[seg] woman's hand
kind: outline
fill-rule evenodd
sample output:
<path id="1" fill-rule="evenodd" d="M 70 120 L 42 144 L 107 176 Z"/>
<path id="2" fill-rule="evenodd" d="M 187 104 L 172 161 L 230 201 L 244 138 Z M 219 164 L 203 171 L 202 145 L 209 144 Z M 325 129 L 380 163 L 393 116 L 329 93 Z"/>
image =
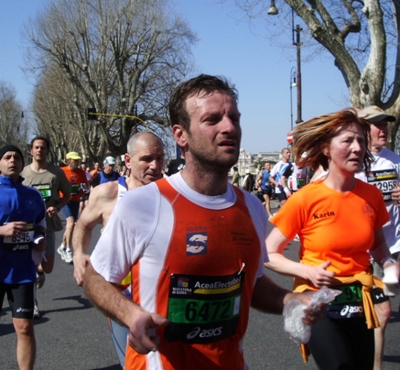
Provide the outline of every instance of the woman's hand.
<path id="1" fill-rule="evenodd" d="M 323 286 L 327 286 L 329 287 L 331 285 L 334 278 L 335 274 L 334 272 L 328 271 L 326 269 L 331 263 L 329 260 L 317 266 L 308 266 L 308 274 L 307 279 L 311 282 L 314 287 L 320 288 Z"/>

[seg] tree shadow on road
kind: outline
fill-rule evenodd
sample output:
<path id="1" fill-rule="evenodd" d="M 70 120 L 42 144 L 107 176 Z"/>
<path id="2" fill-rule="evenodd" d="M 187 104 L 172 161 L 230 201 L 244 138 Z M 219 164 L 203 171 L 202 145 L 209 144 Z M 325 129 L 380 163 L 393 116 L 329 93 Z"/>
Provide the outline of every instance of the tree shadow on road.
<path id="1" fill-rule="evenodd" d="M 87 370 L 120 370 L 123 368 L 118 364 L 116 365 L 114 365 L 101 368 L 93 368 Z"/>

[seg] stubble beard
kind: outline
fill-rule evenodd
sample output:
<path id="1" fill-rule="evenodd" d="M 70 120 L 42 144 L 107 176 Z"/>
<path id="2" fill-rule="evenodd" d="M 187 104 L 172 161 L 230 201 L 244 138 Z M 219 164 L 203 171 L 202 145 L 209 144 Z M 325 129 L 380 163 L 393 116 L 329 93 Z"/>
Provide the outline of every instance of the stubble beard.
<path id="1" fill-rule="evenodd" d="M 201 151 L 191 151 L 191 155 L 193 163 L 196 168 L 200 169 L 204 172 L 210 173 L 214 173 L 218 175 L 227 175 L 231 168 L 237 163 L 239 155 L 238 151 L 230 157 L 225 159 L 221 157 L 216 156 L 216 158 L 210 158 L 210 156 L 205 153 Z"/>

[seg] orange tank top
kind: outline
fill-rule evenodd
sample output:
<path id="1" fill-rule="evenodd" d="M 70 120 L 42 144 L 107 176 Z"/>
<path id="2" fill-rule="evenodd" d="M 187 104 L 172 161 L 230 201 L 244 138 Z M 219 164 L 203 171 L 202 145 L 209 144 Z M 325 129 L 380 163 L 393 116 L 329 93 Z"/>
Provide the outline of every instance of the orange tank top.
<path id="1" fill-rule="evenodd" d="M 250 303 L 258 269 L 261 252 L 260 241 L 252 221 L 241 191 L 235 188 L 237 199 L 235 204 L 227 209 L 217 210 L 210 210 L 195 204 L 177 192 L 165 179 L 156 182 L 162 196 L 169 201 L 174 213 L 174 224 L 170 240 L 165 240 L 168 249 L 163 264 L 163 268 L 157 282 L 156 312 L 169 319 L 170 323 L 166 328 L 159 328 L 157 334 L 160 338 L 158 356 L 164 370 L 211 369 L 221 369 L 242 370 L 245 366 L 240 342 L 247 328 Z M 147 362 L 147 356 L 139 354 L 128 345 L 126 360 L 126 369 L 154 369 Z M 132 268 L 132 300 L 140 304 L 139 286 L 140 285 L 140 259 Z M 162 216 L 158 225 L 162 228 Z"/>

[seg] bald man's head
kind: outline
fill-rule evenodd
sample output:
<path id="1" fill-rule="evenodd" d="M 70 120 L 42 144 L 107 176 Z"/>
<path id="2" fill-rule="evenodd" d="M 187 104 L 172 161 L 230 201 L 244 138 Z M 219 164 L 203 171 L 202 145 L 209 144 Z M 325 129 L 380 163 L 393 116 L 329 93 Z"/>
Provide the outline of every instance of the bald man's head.
<path id="1" fill-rule="evenodd" d="M 128 152 L 125 156 L 125 161 L 126 165 L 131 171 L 130 177 L 133 177 L 136 186 L 145 185 L 162 177 L 162 171 L 164 164 L 164 149 L 162 141 L 155 134 L 148 132 L 141 132 L 132 136 L 128 142 L 127 148 Z"/>

